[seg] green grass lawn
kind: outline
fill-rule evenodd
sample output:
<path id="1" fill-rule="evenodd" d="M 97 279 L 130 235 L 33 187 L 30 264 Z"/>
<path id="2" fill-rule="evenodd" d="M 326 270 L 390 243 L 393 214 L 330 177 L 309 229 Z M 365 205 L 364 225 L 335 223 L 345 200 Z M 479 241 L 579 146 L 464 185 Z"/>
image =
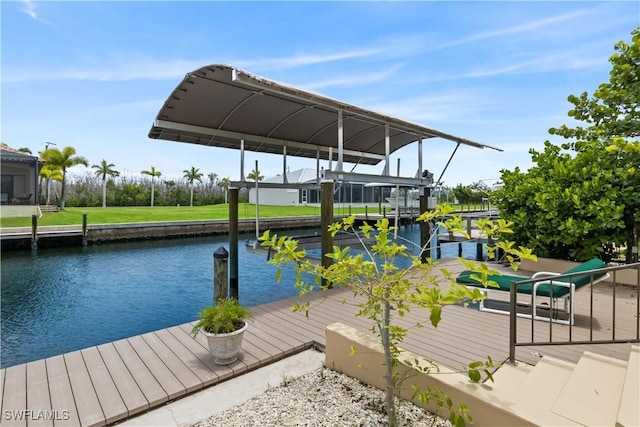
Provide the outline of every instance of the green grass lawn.
<path id="1" fill-rule="evenodd" d="M 94 224 L 132 223 L 140 222 L 224 219 L 228 218 L 229 205 L 224 204 L 210 206 L 178 207 L 122 207 L 88 208 L 68 207 L 64 211 L 54 212 L 44 212 L 42 217 L 38 221 L 38 225 L 43 226 L 68 225 L 82 225 L 82 215 L 87 213 L 87 223 Z M 320 216 L 320 208 L 312 206 L 260 206 L 259 216 L 263 218 L 274 217 Z M 31 217 L 25 218 L 0 218 L 0 227 L 22 227 L 31 226 Z M 241 203 L 238 208 L 238 215 L 240 219 L 255 218 L 255 204 Z M 349 208 L 340 206 L 334 209 L 335 215 L 344 215 L 349 214 Z M 351 208 L 351 214 L 364 213 L 365 208 Z M 377 213 L 377 207 L 373 208 L 369 207 L 369 213 Z"/>

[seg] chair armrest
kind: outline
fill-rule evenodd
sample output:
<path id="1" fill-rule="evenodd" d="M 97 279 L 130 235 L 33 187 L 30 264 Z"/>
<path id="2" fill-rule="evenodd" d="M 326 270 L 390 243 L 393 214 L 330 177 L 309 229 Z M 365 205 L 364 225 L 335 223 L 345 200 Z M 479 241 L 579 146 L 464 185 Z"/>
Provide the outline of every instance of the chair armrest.
<path id="1" fill-rule="evenodd" d="M 532 275 L 532 279 L 534 279 L 542 277 L 549 277 L 558 276 L 562 274 L 560 273 L 552 272 L 540 271 L 542 272 L 537 272 Z"/>

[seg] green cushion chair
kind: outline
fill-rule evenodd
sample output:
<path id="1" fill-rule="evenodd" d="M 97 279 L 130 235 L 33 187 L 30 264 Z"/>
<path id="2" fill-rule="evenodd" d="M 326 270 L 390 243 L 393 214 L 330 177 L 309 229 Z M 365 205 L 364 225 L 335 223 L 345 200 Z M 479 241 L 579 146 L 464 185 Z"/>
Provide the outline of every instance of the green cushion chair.
<path id="1" fill-rule="evenodd" d="M 601 259 L 592 259 L 561 273 L 545 272 L 537 272 L 531 278 L 518 276 L 504 275 L 489 275 L 487 279 L 496 283 L 499 287 L 489 286 L 485 287 L 480 281 L 471 276 L 480 274 L 469 271 L 463 271 L 456 278 L 457 282 L 469 287 L 482 287 L 486 296 L 488 290 L 510 292 L 512 282 L 528 281 L 516 286 L 518 293 L 531 295 L 532 314 L 517 313 L 521 316 L 537 319 L 567 324 L 574 324 L 574 315 L 573 304 L 575 291 L 590 283 L 596 283 L 608 278 L 609 274 L 605 272 L 598 273 L 593 271 L 608 267 Z M 536 297 L 545 297 L 549 299 L 552 310 L 558 307 L 558 302 L 561 297 L 564 301 L 564 310 L 568 313 L 569 320 L 536 315 Z M 480 310 L 509 315 L 509 311 L 485 307 L 484 301 L 480 301 Z M 590 271 L 593 273 L 572 275 L 572 274 Z M 573 275 L 566 277 L 556 278 L 556 276 Z"/>

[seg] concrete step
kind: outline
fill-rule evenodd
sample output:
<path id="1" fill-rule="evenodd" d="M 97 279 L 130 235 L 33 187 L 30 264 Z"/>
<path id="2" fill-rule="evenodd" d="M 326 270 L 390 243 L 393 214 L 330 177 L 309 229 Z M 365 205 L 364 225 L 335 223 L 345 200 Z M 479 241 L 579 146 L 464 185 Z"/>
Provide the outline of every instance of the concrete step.
<path id="1" fill-rule="evenodd" d="M 492 401 L 507 410 L 513 411 L 516 403 L 514 397 L 516 392 L 520 387 L 523 382 L 534 367 L 525 363 L 520 362 L 516 365 L 504 364 L 493 374 L 494 382 L 487 381 L 482 385 L 491 390 Z"/>
<path id="2" fill-rule="evenodd" d="M 626 372 L 623 389 L 617 416 L 616 427 L 627 427 L 640 426 L 640 410 L 639 406 L 640 398 L 640 346 L 634 345 L 631 349 Z"/>
<path id="3" fill-rule="evenodd" d="M 516 401 L 515 412 L 519 415 L 541 426 L 578 426 L 579 424 L 555 413 L 550 410 L 573 372 L 576 365 L 565 361 L 546 356 L 540 360 L 522 383 L 515 396 Z"/>
<path id="4" fill-rule="evenodd" d="M 494 390 L 505 394 L 510 395 L 518 389 L 523 381 L 527 378 L 528 375 L 535 367 L 519 361 L 516 365 L 506 364 L 503 365 L 493 374 L 494 382 L 487 381 L 486 384 L 491 386 Z"/>
<path id="5" fill-rule="evenodd" d="M 580 424 L 587 426 L 613 426 L 616 422 L 623 387 L 627 370 L 627 362 L 589 352 L 585 352 L 570 375 L 552 407 L 552 412 Z"/>

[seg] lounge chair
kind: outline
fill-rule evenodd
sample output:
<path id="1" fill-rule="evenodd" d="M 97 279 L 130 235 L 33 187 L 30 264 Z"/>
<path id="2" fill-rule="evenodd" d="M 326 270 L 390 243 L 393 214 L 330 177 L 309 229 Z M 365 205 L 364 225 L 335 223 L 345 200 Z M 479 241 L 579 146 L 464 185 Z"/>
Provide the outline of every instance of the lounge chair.
<path id="1" fill-rule="evenodd" d="M 556 322 L 564 324 L 574 324 L 574 301 L 575 291 L 588 284 L 606 280 L 610 275 L 605 272 L 571 276 L 553 279 L 553 277 L 601 269 L 607 267 L 601 259 L 592 259 L 561 273 L 545 272 L 537 272 L 530 278 L 526 277 L 503 275 L 488 275 L 487 279 L 496 283 L 498 287 L 489 286 L 485 287 L 481 282 L 472 276 L 480 276 L 480 274 L 469 271 L 464 271 L 456 278 L 457 282 L 468 287 L 482 287 L 482 291 L 487 297 L 487 291 L 503 291 L 510 292 L 512 282 L 532 281 L 528 283 L 524 283 L 516 287 L 518 293 L 531 295 L 531 314 L 525 313 L 517 313 L 518 316 Z M 536 297 L 545 297 L 549 299 L 550 305 L 551 314 L 557 313 L 559 300 L 564 299 L 564 310 L 568 316 L 568 320 L 561 319 L 551 316 L 539 316 L 537 312 Z M 485 307 L 484 300 L 479 302 L 479 310 L 503 314 L 509 314 L 509 310 L 503 310 Z M 536 282 L 532 280 L 546 278 Z"/>

